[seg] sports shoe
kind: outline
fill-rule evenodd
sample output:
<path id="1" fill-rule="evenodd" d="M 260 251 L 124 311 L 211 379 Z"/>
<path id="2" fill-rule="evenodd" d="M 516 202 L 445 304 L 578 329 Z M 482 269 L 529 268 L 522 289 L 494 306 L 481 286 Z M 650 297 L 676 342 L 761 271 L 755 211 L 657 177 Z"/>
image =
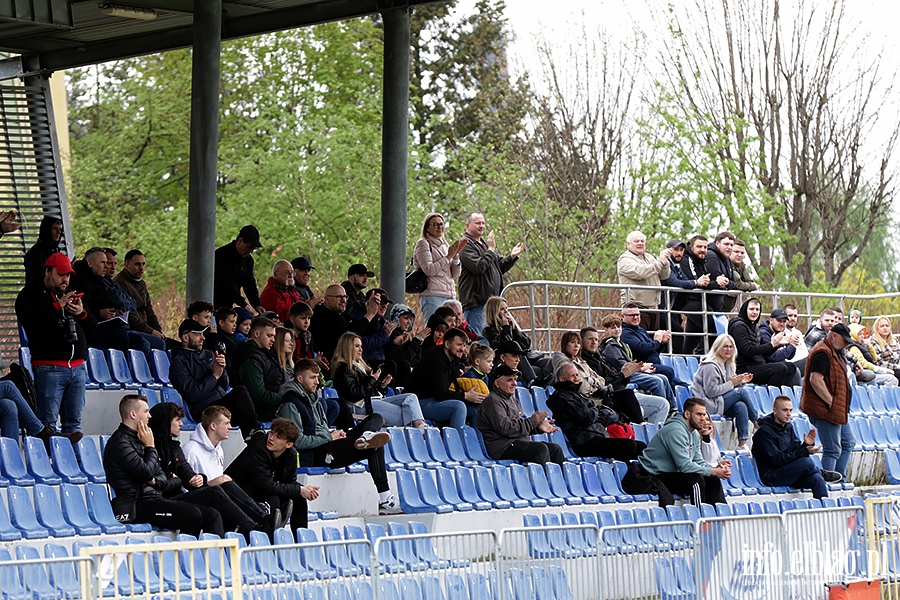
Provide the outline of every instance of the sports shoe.
<path id="1" fill-rule="evenodd" d="M 399 514 L 403 512 L 395 495 L 391 494 L 388 499 L 378 503 L 379 515 Z"/>
<path id="2" fill-rule="evenodd" d="M 375 449 L 380 448 L 387 444 L 391 440 L 391 435 L 386 432 L 380 432 L 365 431 L 354 443 L 354 447 L 358 450 Z"/>
<path id="3" fill-rule="evenodd" d="M 843 476 L 839 473 L 835 471 L 826 470 L 822 469 L 821 472 L 823 477 L 826 482 L 831 483 L 838 483 L 843 480 Z"/>
<path id="4" fill-rule="evenodd" d="M 739 446 L 736 450 L 737 453 L 741 455 L 750 455 L 751 451 L 749 445 L 745 445 L 743 446 Z"/>

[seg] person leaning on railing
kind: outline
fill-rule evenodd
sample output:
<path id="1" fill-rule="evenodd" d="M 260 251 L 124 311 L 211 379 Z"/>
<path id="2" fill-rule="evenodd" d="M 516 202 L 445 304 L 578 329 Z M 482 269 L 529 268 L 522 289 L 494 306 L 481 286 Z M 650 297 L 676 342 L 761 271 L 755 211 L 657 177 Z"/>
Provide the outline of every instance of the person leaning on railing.
<path id="1" fill-rule="evenodd" d="M 672 253 L 671 248 L 663 248 L 656 259 L 646 254 L 646 237 L 639 231 L 631 231 L 626 238 L 627 249 L 617 258 L 617 271 L 619 284 L 623 286 L 651 286 L 660 287 L 662 279 L 669 277 L 670 269 L 668 260 Z M 661 292 L 657 290 L 646 290 L 630 289 L 626 288 L 621 289 L 621 302 L 623 306 L 630 301 L 645 310 L 655 311 L 647 314 L 645 320 L 646 327 L 651 330 L 658 330 L 659 316 L 656 310 L 660 303 Z"/>

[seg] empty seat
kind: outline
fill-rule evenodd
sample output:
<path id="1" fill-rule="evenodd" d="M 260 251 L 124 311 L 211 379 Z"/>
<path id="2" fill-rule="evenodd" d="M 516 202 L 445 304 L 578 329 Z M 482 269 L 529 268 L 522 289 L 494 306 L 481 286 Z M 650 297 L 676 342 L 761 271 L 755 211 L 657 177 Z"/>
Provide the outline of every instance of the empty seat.
<path id="1" fill-rule="evenodd" d="M 180 571 L 176 566 L 176 562 L 180 563 L 173 550 L 164 550 L 151 553 L 162 580 L 168 589 L 184 591 L 192 589 L 192 583 L 190 579 L 182 575 Z M 159 535 L 154 535 L 151 540 L 153 544 L 160 543 L 171 543 L 171 539 L 167 537 Z"/>
<path id="2" fill-rule="evenodd" d="M 418 538 L 413 541 L 413 547 L 415 555 L 421 560 L 427 563 L 430 569 L 441 569 L 449 566 L 456 567 L 463 567 L 471 565 L 471 561 L 465 558 L 455 559 L 444 559 L 438 556 L 430 539 L 426 538 Z M 420 535 L 424 535 L 429 533 L 427 527 L 424 523 L 416 521 L 408 521 L 409 534 Z"/>
<path id="3" fill-rule="evenodd" d="M 50 440 L 50 448 L 54 469 L 66 483 L 79 484 L 83 484 L 88 482 L 87 476 L 82 472 L 77 460 L 72 444 L 67 438 L 61 437 L 52 437 Z"/>
<path id="4" fill-rule="evenodd" d="M 414 550 L 412 540 L 408 539 L 396 539 L 399 537 L 408 535 L 405 525 L 395 522 L 389 522 L 387 526 L 387 532 L 391 540 L 391 545 L 395 558 L 409 571 L 420 571 L 432 568 L 428 561 L 420 558 Z"/>
<path id="5" fill-rule="evenodd" d="M 368 575 L 372 573 L 371 547 L 362 528 L 354 525 L 344 525 L 344 539 L 348 542 L 346 546 L 352 562 L 356 566 L 364 573 Z M 323 528 L 323 537 L 327 540 L 336 540 L 341 539 L 339 535 L 336 537 L 330 537 L 326 536 L 325 528 Z"/>
<path id="6" fill-rule="evenodd" d="M 61 477 L 54 472 L 48 455 L 46 449 L 42 440 L 36 437 L 26 436 L 24 440 L 25 460 L 27 468 L 27 472 L 34 478 L 37 483 L 49 485 L 57 485 L 63 482 Z"/>
<path id="7" fill-rule="evenodd" d="M 483 498 L 478 491 L 474 479 L 472 470 L 465 467 L 455 467 L 453 471 L 460 499 L 473 505 L 476 510 L 488 510 L 494 506 L 493 503 Z"/>
<path id="8" fill-rule="evenodd" d="M 135 381 L 143 387 L 152 388 L 161 388 L 162 384 L 154 380 L 146 356 L 141 350 L 131 349 L 128 352 L 128 359 Z"/>
<path id="9" fill-rule="evenodd" d="M 580 492 L 570 488 L 567 482 L 560 465 L 551 462 L 544 465 L 544 470 L 551 492 L 556 496 L 564 499 L 567 505 L 579 505 L 587 503 L 598 503 L 599 499 L 587 496 L 581 485 Z M 579 471 L 578 483 L 581 484 Z"/>
<path id="10" fill-rule="evenodd" d="M 437 489 L 442 503 L 450 504 L 458 511 L 469 511 L 476 508 L 474 504 L 465 501 L 460 498 L 456 485 L 456 482 L 452 471 L 443 467 L 435 470 L 435 475 L 437 479 Z M 490 510 L 490 505 L 486 502 L 478 502 L 478 510 Z"/>
<path id="11" fill-rule="evenodd" d="M 528 472 L 526 467 L 520 464 L 513 464 L 508 467 L 512 483 L 513 489 L 518 496 L 524 500 L 526 500 L 534 507 L 542 507 L 548 505 L 548 500 L 540 497 L 536 493 L 528 476 Z M 561 505 L 565 503 L 559 499 L 555 499 L 557 505 Z M 503 468 L 498 466 L 498 469 Z"/>
<path id="12" fill-rule="evenodd" d="M 388 430 L 391 435 L 391 439 L 389 443 L 391 454 L 397 462 L 401 463 L 406 468 L 411 469 L 420 468 L 424 466 L 422 462 L 417 462 L 411 455 L 402 428 L 391 427 Z"/>
<path id="13" fill-rule="evenodd" d="M 11 522 L 23 535 L 27 539 L 33 539 L 46 537 L 50 535 L 50 531 L 39 524 L 29 494 L 25 488 L 17 486 L 10 486 L 7 490 L 7 494 L 9 505 Z"/>
<path id="14" fill-rule="evenodd" d="M 34 485 L 35 479 L 27 471 L 18 447 L 17 439 L 5 438 L 0 438 L 0 471 L 4 477 L 13 485 L 20 486 L 29 486 Z"/>
<path id="15" fill-rule="evenodd" d="M 476 430 L 468 426 L 462 428 L 462 437 L 465 448 L 469 458 L 482 464 L 491 464 L 496 462 L 486 455 Z"/>
<path id="16" fill-rule="evenodd" d="M 454 428 L 446 427 L 441 430 L 441 435 L 449 458 L 463 466 L 470 467 L 480 464 L 479 462 L 470 458 L 466 453 L 459 431 Z M 426 439 L 429 433 L 433 429 L 426 429 Z"/>
<path id="17" fill-rule="evenodd" d="M 517 399 L 520 405 L 522 412 L 525 416 L 531 416 L 536 410 L 531 394 L 527 388 L 517 387 L 515 393 Z"/>
<path id="18" fill-rule="evenodd" d="M 1 496 L 0 499 L 0 541 L 12 541 L 22 539 L 22 532 L 17 529 L 11 522 L 9 514 Z M 0 586 L 0 590 L 5 590 L 5 587 Z"/>
<path id="19" fill-rule="evenodd" d="M 16 566 L 0 564 L 0 588 L 5 599 L 12 600 L 31 600 L 34 596 L 30 592 L 26 591 L 19 576 L 19 571 Z M 3 547 L 0 550 L 0 563 L 7 563 L 13 560 L 7 548 Z"/>
<path id="20" fill-rule="evenodd" d="M 324 547 L 325 558 L 329 566 L 342 575 L 352 576 L 358 575 L 363 571 L 360 567 L 354 564 L 349 553 L 346 545 L 342 544 L 329 545 Z M 322 533 L 323 541 L 342 541 L 340 531 L 334 527 L 322 527 Z M 298 542 L 303 543 L 307 543 L 306 530 L 298 529 Z"/>
<path id="21" fill-rule="evenodd" d="M 543 466 L 539 464 L 529 463 L 526 468 L 533 490 L 538 497 L 547 501 L 548 505 L 553 506 L 561 506 L 567 504 L 581 504 L 580 499 L 571 498 L 567 489 L 559 491 L 564 495 L 557 494 L 555 490 L 551 489 L 551 485 Z M 553 465 L 559 467 L 554 463 L 547 463 Z M 561 472 L 559 480 L 562 481 Z"/>
<path id="22" fill-rule="evenodd" d="M 16 559 L 21 560 L 28 561 L 28 563 L 19 565 L 18 568 L 20 577 L 25 587 L 34 598 L 53 598 L 56 592 L 50 582 L 48 574 L 43 564 L 33 564 L 41 559 L 38 549 L 34 547 L 20 545 L 16 547 Z"/>
<path id="23" fill-rule="evenodd" d="M 441 463 L 433 459 L 429 453 L 422 434 L 417 428 L 390 428 L 390 432 L 393 438 L 394 435 L 405 436 L 410 453 L 414 462 L 420 463 L 430 470 L 441 466 Z"/>
<path id="24" fill-rule="evenodd" d="M 64 520 L 73 527 L 78 535 L 98 535 L 102 533 L 101 528 L 91 520 L 80 487 L 70 484 L 63 484 L 59 486 L 61 510 Z"/>
<path id="25" fill-rule="evenodd" d="M 260 531 L 251 531 L 249 536 L 250 540 L 250 547 L 257 550 L 245 553 L 251 557 L 252 563 L 250 574 L 253 579 L 258 579 L 260 575 L 269 583 L 281 583 L 307 580 L 314 577 L 311 573 L 299 560 L 299 555 L 296 550 L 276 551 L 269 548 L 270 542 L 268 535 Z M 274 532 L 274 540 L 277 545 L 290 545 L 294 543 L 291 533 L 282 527 Z M 242 572 L 246 563 L 241 561 Z"/>
<path id="26" fill-rule="evenodd" d="M 513 507 L 512 502 L 504 499 L 499 496 L 494 486 L 493 480 L 491 478 L 490 472 L 486 467 L 477 466 L 472 468 L 472 472 L 475 481 L 475 485 L 479 495 L 485 500 L 489 502 L 496 508 L 508 508 Z M 527 502 L 518 499 L 518 504 L 515 508 L 523 508 L 527 506 Z"/>
<path id="27" fill-rule="evenodd" d="M 89 481 L 96 483 L 106 483 L 106 478 L 101 455 L 95 440 L 89 437 L 84 437 L 76 443 L 75 448 L 77 455 L 80 460 L 81 468 Z"/>
<path id="28" fill-rule="evenodd" d="M 530 501 L 519 497 L 514 488 L 508 467 L 501 465 L 493 465 L 491 468 L 491 474 L 494 488 L 498 496 L 502 499 L 510 502 L 514 508 L 524 508 L 533 504 Z M 539 506 L 546 506 L 546 503 L 540 503 Z"/>
<path id="29" fill-rule="evenodd" d="M 151 350 L 152 362 L 152 367 L 156 381 L 166 386 L 170 386 L 171 384 L 169 377 L 170 363 L 169 357 L 165 350 L 156 349 Z"/>
<path id="30" fill-rule="evenodd" d="M 368 523 L 365 528 L 366 536 L 372 545 L 376 556 L 382 569 L 389 573 L 401 573 L 406 571 L 406 566 L 398 560 L 393 550 L 393 544 L 388 538 L 385 528 L 381 524 Z"/>
<path id="31" fill-rule="evenodd" d="M 421 496 L 412 471 L 404 470 L 396 470 L 397 480 L 397 491 L 403 513 L 412 514 L 431 512 L 444 513 L 453 511 L 453 506 L 441 502 L 437 504 L 426 503 Z"/>
<path id="32" fill-rule="evenodd" d="M 603 504 L 614 503 L 619 501 L 616 497 L 606 491 L 601 484 L 597 470 L 596 465 L 592 463 L 583 463 L 578 467 L 569 463 L 564 463 L 564 471 L 570 484 L 575 481 L 576 477 L 575 473 L 569 474 L 572 467 L 578 468 L 581 472 L 584 488 L 588 494 L 598 497 Z M 622 502 L 627 501 L 622 498 Z"/>
<path id="33" fill-rule="evenodd" d="M 38 522 L 44 527 L 48 529 L 53 537 L 64 537 L 76 535 L 76 530 L 64 518 L 56 488 L 41 484 L 36 484 L 33 490 L 35 509 Z"/>
<path id="34" fill-rule="evenodd" d="M 300 547 L 300 560 L 306 569 L 314 573 L 317 578 L 324 579 L 340 575 L 345 576 L 351 576 L 360 574 L 360 569 L 352 565 L 347 554 L 345 562 L 339 553 L 333 554 L 326 562 L 326 552 L 319 546 Z M 316 533 L 310 529 L 298 528 L 296 533 L 298 544 L 318 544 L 318 539 Z M 336 562 L 341 566 L 336 566 Z"/>
<path id="35" fill-rule="evenodd" d="M 206 551 L 197 549 L 192 551 L 187 549 L 178 550 L 178 562 L 183 576 L 194 583 L 194 587 L 205 589 L 211 587 L 218 587 L 223 583 L 219 579 L 210 572 L 207 579 L 207 568 Z M 195 536 L 181 533 L 176 536 L 176 541 L 189 543 L 198 541 Z"/>
<path id="36" fill-rule="evenodd" d="M 433 459 L 446 467 L 461 466 L 462 462 L 450 458 L 439 430 L 434 428 L 427 428 L 424 432 L 424 438 L 428 452 Z M 466 460 L 466 464 L 473 462 Z"/>
<path id="37" fill-rule="evenodd" d="M 87 366 L 88 374 L 91 380 L 96 383 L 99 388 L 104 389 L 121 389 L 122 385 L 113 380 L 106 357 L 102 350 L 95 348 L 88 348 L 87 357 Z"/>
<path id="38" fill-rule="evenodd" d="M 140 387 L 133 377 L 126 358 L 124 352 L 110 347 L 107 351 L 109 359 L 110 370 L 113 380 L 126 388 L 136 388 Z"/>
<path id="39" fill-rule="evenodd" d="M 77 598 L 80 594 L 81 585 L 76 572 L 76 563 L 71 561 L 49 562 L 47 566 L 50 584 L 54 590 L 55 596 L 59 598 Z M 48 559 L 64 559 L 69 558 L 69 553 L 65 546 L 55 543 L 47 543 L 44 547 L 44 557 Z"/>

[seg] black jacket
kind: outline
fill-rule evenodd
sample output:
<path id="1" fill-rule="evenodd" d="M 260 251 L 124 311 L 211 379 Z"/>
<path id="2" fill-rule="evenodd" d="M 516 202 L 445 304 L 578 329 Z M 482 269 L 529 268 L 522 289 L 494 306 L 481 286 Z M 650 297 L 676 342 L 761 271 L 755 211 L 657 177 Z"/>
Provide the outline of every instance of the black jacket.
<path id="1" fill-rule="evenodd" d="M 517 328 L 513 329 L 509 324 L 498 328 L 490 323 L 484 327 L 482 334 L 492 348 L 497 349 L 503 342 L 513 341 L 517 342 L 523 350 L 528 351 L 531 346 L 531 340 L 528 335 Z"/>
<path id="2" fill-rule="evenodd" d="M 366 300 L 365 293 L 356 290 L 349 280 L 345 280 L 341 285 L 347 295 L 347 302 L 345 314 L 349 319 L 358 318 L 360 314 L 366 314 Z"/>
<path id="3" fill-rule="evenodd" d="M 620 340 L 613 337 L 609 337 L 601 341 L 600 352 L 603 356 L 605 362 L 606 362 L 615 369 L 621 370 L 625 363 L 634 361 L 630 347 Z"/>
<path id="4" fill-rule="evenodd" d="M 296 471 L 298 464 L 298 453 L 293 447 L 286 449 L 279 458 L 266 448 L 267 434 L 263 432 L 256 433 L 247 446 L 224 471 L 251 497 L 276 496 L 283 499 L 301 499 L 301 486 L 296 480 Z"/>
<path id="5" fill-rule="evenodd" d="M 96 326 L 96 320 L 90 312 L 85 310 L 78 317 L 73 317 L 77 339 L 74 344 L 66 341 L 67 324 L 64 316 L 68 314 L 63 312 L 54 293 L 44 287 L 43 279 L 24 287 L 18 294 L 15 304 L 15 310 L 18 322 L 26 332 L 33 361 L 52 360 L 57 361 L 84 360 L 87 350 L 86 333 L 93 332 Z"/>
<path id="6" fill-rule="evenodd" d="M 603 377 L 607 385 L 612 385 L 614 390 L 618 390 L 623 389 L 628 383 L 628 379 L 621 372 L 620 368 L 615 370 L 603 357 L 600 353 L 591 353 L 582 349 L 581 356 L 584 361 L 589 365 L 594 372 Z"/>
<path id="7" fill-rule="evenodd" d="M 709 244 L 706 260 L 706 267 L 710 276 L 710 282 L 709 289 L 714 290 L 729 290 L 734 289 L 734 281 L 733 264 L 730 258 L 721 256 L 715 243 Z M 721 312 L 726 295 L 720 294 L 711 294 L 707 296 L 707 306 L 709 310 Z M 716 278 L 724 274 L 729 280 L 727 285 L 723 288 L 716 283 Z"/>
<path id="8" fill-rule="evenodd" d="M 766 362 L 780 362 L 787 361 L 794 357 L 796 349 L 793 345 L 788 344 L 779 347 L 774 353 L 766 357 Z M 774 333 L 771 328 L 770 319 L 766 319 L 758 327 L 761 339 L 764 342 L 769 343 Z"/>
<path id="9" fill-rule="evenodd" d="M 328 361 L 332 360 L 339 338 L 346 332 L 351 331 L 362 336 L 370 324 L 365 318 L 352 322 L 347 319 L 344 314 L 330 310 L 322 303 L 315 307 L 309 329 L 317 347 Z"/>
<path id="10" fill-rule="evenodd" d="M 751 322 L 747 315 L 747 307 L 750 302 L 759 300 L 750 298 L 741 305 L 738 316 L 731 319 L 728 325 L 728 334 L 734 338 L 737 354 L 735 358 L 738 373 L 746 372 L 749 366 L 765 364 L 766 358 L 775 352 L 775 348 L 769 343 L 764 343 L 757 325 L 759 318 Z"/>
<path id="11" fill-rule="evenodd" d="M 198 421 L 203 410 L 208 406 L 221 399 L 227 393 L 229 386 L 228 374 L 224 373 L 220 378 L 216 379 L 212 374 L 212 366 L 216 356 L 209 350 L 193 350 L 180 347 L 173 348 L 169 376 L 173 386 L 183 398 L 189 411 L 190 416 Z"/>
<path id="12" fill-rule="evenodd" d="M 44 267 L 47 259 L 53 254 L 59 252 L 59 243 L 52 240 L 52 229 L 55 224 L 62 224 L 62 221 L 58 218 L 50 216 L 45 216 L 40 223 L 38 239 L 35 243 L 26 253 L 24 257 L 25 280 L 25 284 L 28 285 L 36 281 L 43 281 Z"/>
<path id="13" fill-rule="evenodd" d="M 422 358 L 411 373 L 408 384 L 403 392 L 414 393 L 419 399 L 430 398 L 440 401 L 451 399 L 464 400 L 464 393 L 450 388 L 463 371 L 458 360 L 449 358 L 443 346 L 437 346 L 423 353 Z"/>
<path id="14" fill-rule="evenodd" d="M 145 447 L 137 437 L 137 432 L 124 424 L 120 425 L 107 442 L 104 452 L 103 461 L 107 482 L 114 490 L 117 498 L 158 498 L 162 496 L 161 490 L 167 488 L 167 479 L 160 462 L 157 450 L 153 447 Z M 154 486 L 149 483 L 155 479 Z"/>
<path id="15" fill-rule="evenodd" d="M 99 318 L 100 310 L 110 308 L 124 310 L 124 305 L 118 298 L 114 299 L 103 282 L 103 278 L 95 275 L 84 259 L 76 261 L 73 265 L 74 273 L 71 279 L 71 287 L 84 294 L 82 301 L 86 309 L 92 314 Z M 115 321 L 121 326 L 126 325 L 120 321 Z"/>
<path id="16" fill-rule="evenodd" d="M 247 300 L 254 308 L 261 305 L 257 284 L 254 274 L 254 261 L 251 254 L 241 257 L 237 250 L 235 240 L 215 250 L 214 283 L 214 290 L 213 303 L 215 307 L 231 307 L 235 304 L 242 307 L 247 306 Z M 247 299 L 246 301 L 241 294 L 242 289 Z"/>
<path id="17" fill-rule="evenodd" d="M 459 279 L 459 298 L 465 310 L 473 307 L 484 306 L 489 298 L 500 294 L 503 286 L 502 274 L 507 272 L 516 264 L 518 257 L 514 258 L 510 255 L 503 257 L 496 252 L 489 250 L 483 239 L 477 241 L 467 233 L 468 242 L 461 250 L 459 256 L 461 263 L 461 273 Z"/>
<path id="18" fill-rule="evenodd" d="M 154 435 L 154 444 L 157 451 L 160 467 L 166 475 L 165 484 L 159 489 L 164 497 L 171 497 L 178 496 L 183 492 L 182 488 L 193 489 L 188 487 L 188 481 L 197 474 L 186 460 L 179 441 L 170 435 L 170 428 L 173 417 L 171 410 L 171 403 L 164 402 L 154 406 L 150 411 L 151 418 L 148 424 Z M 203 474 L 204 485 L 207 479 Z"/>
<path id="19" fill-rule="evenodd" d="M 236 376 L 235 385 L 242 385 L 246 387 L 256 407 L 258 416 L 262 420 L 271 420 L 275 415 L 276 408 L 281 404 L 278 394 L 281 386 L 285 381 L 286 376 L 285 372 L 278 363 L 271 351 L 264 350 L 251 340 L 237 345 L 233 358 L 233 369 Z M 259 364 L 262 374 L 262 387 L 258 387 L 260 382 L 246 380 L 241 371 L 243 364 L 248 361 L 254 361 Z"/>
<path id="20" fill-rule="evenodd" d="M 556 425 L 562 430 L 569 442 L 574 447 L 586 443 L 598 437 L 609 437 L 605 427 L 610 423 L 617 421 L 617 416 L 612 409 L 596 406 L 591 399 L 580 394 L 576 385 L 567 381 L 555 383 L 554 393 L 547 399 L 547 406 L 551 410 Z"/>
<path id="21" fill-rule="evenodd" d="M 375 378 L 350 367 L 346 362 L 341 362 L 332 369 L 333 385 L 340 398 L 352 404 L 365 405 L 367 414 L 371 414 L 369 399 L 386 391 Z"/>
<path id="22" fill-rule="evenodd" d="M 809 456 L 808 448 L 803 441 L 799 439 L 790 423 L 783 426 L 776 423 L 773 415 L 769 414 L 759 419 L 759 429 L 754 433 L 751 450 L 753 456 L 756 460 L 760 475 L 765 479 L 768 473 L 777 468 L 782 467 L 799 459 Z"/>
<path id="23" fill-rule="evenodd" d="M 694 255 L 689 247 L 685 251 L 684 255 L 681 261 L 681 269 L 684 275 L 690 279 L 697 281 L 702 275 L 710 273 L 707 267 L 707 259 L 701 259 Z M 702 293 L 678 293 L 676 300 L 676 308 L 698 310 L 701 305 Z M 696 286 L 696 289 L 706 289 L 712 287 L 712 277 L 710 286 Z"/>

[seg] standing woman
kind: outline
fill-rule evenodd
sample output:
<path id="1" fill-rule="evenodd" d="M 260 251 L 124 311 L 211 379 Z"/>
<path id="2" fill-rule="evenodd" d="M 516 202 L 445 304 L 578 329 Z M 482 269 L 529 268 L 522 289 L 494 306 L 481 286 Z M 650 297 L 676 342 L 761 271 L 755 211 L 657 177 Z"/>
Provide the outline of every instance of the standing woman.
<path id="1" fill-rule="evenodd" d="M 875 358 L 878 366 L 887 368 L 892 370 L 896 376 L 900 379 L 900 344 L 892 331 L 891 321 L 885 316 L 880 316 L 874 321 L 871 339 L 872 345 L 877 354 Z"/>
<path id="2" fill-rule="evenodd" d="M 443 239 L 445 221 L 441 213 L 429 213 L 423 223 L 422 235 L 415 245 L 413 263 L 414 267 L 421 269 L 427 277 L 428 285 L 425 291 L 420 294 L 420 307 L 426 322 L 436 308 L 448 300 L 453 300 L 456 296 L 454 280 L 460 276 L 461 267 L 458 255 L 467 240 L 463 238 L 450 244 Z"/>

